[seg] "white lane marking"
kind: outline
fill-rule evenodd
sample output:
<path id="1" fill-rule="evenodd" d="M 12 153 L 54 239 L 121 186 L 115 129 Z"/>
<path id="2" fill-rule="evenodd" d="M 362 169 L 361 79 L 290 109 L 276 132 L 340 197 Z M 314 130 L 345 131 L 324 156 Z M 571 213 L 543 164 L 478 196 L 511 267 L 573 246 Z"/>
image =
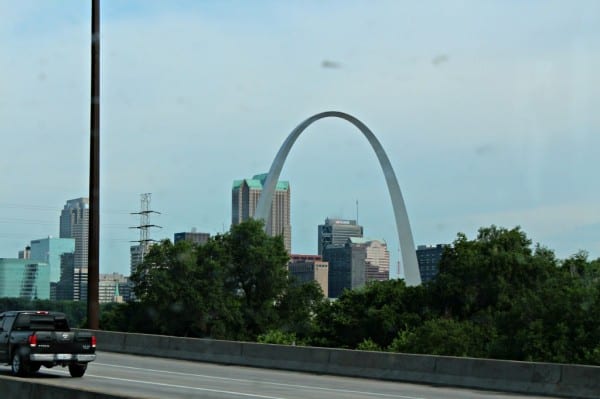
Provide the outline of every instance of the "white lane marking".
<path id="1" fill-rule="evenodd" d="M 249 383 L 262 383 L 266 385 L 270 385 L 295 388 L 308 389 L 334 392 L 357 394 L 394 398 L 403 399 L 425 399 L 427 398 L 389 394 L 370 392 L 341 389 L 310 386 L 290 384 L 271 382 L 270 381 L 241 379 L 198 374 L 152 369 L 134 367 L 109 364 L 94 362 L 95 365 L 135 370 L 140 371 L 145 371 L 153 373 L 160 373 L 205 378 L 219 380 L 231 381 Z"/>
<path id="2" fill-rule="evenodd" d="M 128 379 L 104 376 L 97 375 L 86 373 L 86 377 L 91 377 L 112 380 L 132 383 L 143 384 L 165 387 L 201 391 L 231 395 L 235 395 L 239 396 L 256 398 L 267 399 L 286 399 L 288 398 L 280 397 L 270 396 L 240 392 L 205 388 L 171 384 L 162 383 Z M 65 374 L 67 373 L 65 371 L 55 370 L 52 371 Z"/>

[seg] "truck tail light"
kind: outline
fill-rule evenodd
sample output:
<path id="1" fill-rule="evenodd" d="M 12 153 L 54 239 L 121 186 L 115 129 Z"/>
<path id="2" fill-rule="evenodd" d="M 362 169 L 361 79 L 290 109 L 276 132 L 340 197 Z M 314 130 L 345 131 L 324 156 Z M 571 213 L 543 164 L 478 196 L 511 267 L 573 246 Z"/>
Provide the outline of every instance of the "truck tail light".
<path id="1" fill-rule="evenodd" d="M 96 346 L 97 340 L 95 336 L 92 336 L 91 339 L 91 344 L 92 348 L 96 348 Z"/>
<path id="2" fill-rule="evenodd" d="M 28 342 L 31 348 L 32 347 L 36 347 L 37 345 L 37 336 L 35 334 L 28 336 Z"/>

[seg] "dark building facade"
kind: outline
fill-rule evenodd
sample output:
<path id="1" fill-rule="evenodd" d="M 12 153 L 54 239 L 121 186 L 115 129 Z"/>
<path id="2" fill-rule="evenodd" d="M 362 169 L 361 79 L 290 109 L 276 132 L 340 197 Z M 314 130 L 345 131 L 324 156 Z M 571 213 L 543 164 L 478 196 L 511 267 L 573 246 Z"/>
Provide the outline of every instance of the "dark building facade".
<path id="1" fill-rule="evenodd" d="M 174 234 L 174 243 L 181 241 L 188 241 L 198 245 L 202 245 L 208 242 L 210 235 L 209 233 L 205 233 L 192 231 L 193 232 L 182 232 Z"/>
<path id="2" fill-rule="evenodd" d="M 318 226 L 318 254 L 323 256 L 323 250 L 329 245 L 345 245 L 349 237 L 363 237 L 363 227 L 357 224 L 356 220 L 351 220 L 327 218 L 324 224 Z"/>
<path id="3" fill-rule="evenodd" d="M 419 245 L 416 251 L 420 275 L 422 283 L 435 279 L 439 271 L 439 265 L 444 249 L 448 246 L 445 244 L 438 244 L 436 245 Z"/>
<path id="4" fill-rule="evenodd" d="M 331 244 L 326 246 L 323 252 L 323 259 L 329 263 L 329 298 L 336 298 L 340 296 L 344 289 L 354 289 L 362 287 L 369 281 L 376 280 L 385 280 L 389 279 L 389 254 L 386 243 L 381 240 L 365 239 L 357 237 L 349 237 L 344 245 L 336 244 Z"/>
<path id="5" fill-rule="evenodd" d="M 60 255 L 60 280 L 56 284 L 56 292 L 55 296 L 57 300 L 73 300 L 73 296 L 75 276 L 75 265 L 74 267 L 75 258 L 74 253 L 65 253 Z"/>
<path id="6" fill-rule="evenodd" d="M 345 288 L 351 289 L 352 285 L 352 254 L 349 246 L 337 244 L 329 244 L 323 251 L 323 259 L 327 261 L 329 265 L 328 288 L 328 297 L 333 298 L 339 297 Z"/>

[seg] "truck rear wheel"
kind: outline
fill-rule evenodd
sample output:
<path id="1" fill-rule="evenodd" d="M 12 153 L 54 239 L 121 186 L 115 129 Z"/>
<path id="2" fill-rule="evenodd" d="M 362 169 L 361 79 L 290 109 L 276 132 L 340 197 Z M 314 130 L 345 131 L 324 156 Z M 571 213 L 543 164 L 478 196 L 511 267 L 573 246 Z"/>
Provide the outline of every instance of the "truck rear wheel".
<path id="1" fill-rule="evenodd" d="M 12 358 L 11 367 L 11 371 L 13 375 L 18 376 L 25 376 L 29 373 L 29 369 L 27 364 L 26 362 L 18 351 L 15 351 Z"/>
<path id="2" fill-rule="evenodd" d="M 74 363 L 76 364 L 71 364 L 67 367 L 69 367 L 69 372 L 72 377 L 78 378 L 83 376 L 84 375 L 87 368 L 87 364 L 85 363 L 79 364 L 81 363 Z"/>

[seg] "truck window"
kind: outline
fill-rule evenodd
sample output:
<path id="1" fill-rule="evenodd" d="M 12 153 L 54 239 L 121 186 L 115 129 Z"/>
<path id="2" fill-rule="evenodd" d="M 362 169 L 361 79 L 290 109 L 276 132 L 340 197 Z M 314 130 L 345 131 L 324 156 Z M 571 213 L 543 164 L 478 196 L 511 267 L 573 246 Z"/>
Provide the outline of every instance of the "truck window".
<path id="1" fill-rule="evenodd" d="M 5 316 L 4 318 L 4 322 L 2 326 L 2 327 L 5 332 L 9 332 L 10 331 L 15 318 L 13 317 L 15 316 Z"/>
<path id="2" fill-rule="evenodd" d="M 66 318 L 60 317 L 56 317 L 54 323 L 55 331 L 60 331 L 64 332 L 69 331 L 69 327 Z"/>
<path id="3" fill-rule="evenodd" d="M 31 314 L 20 314 L 17 318 L 14 329 L 17 330 L 25 330 L 48 331 L 69 331 L 69 327 L 65 318 L 60 316 Z"/>

